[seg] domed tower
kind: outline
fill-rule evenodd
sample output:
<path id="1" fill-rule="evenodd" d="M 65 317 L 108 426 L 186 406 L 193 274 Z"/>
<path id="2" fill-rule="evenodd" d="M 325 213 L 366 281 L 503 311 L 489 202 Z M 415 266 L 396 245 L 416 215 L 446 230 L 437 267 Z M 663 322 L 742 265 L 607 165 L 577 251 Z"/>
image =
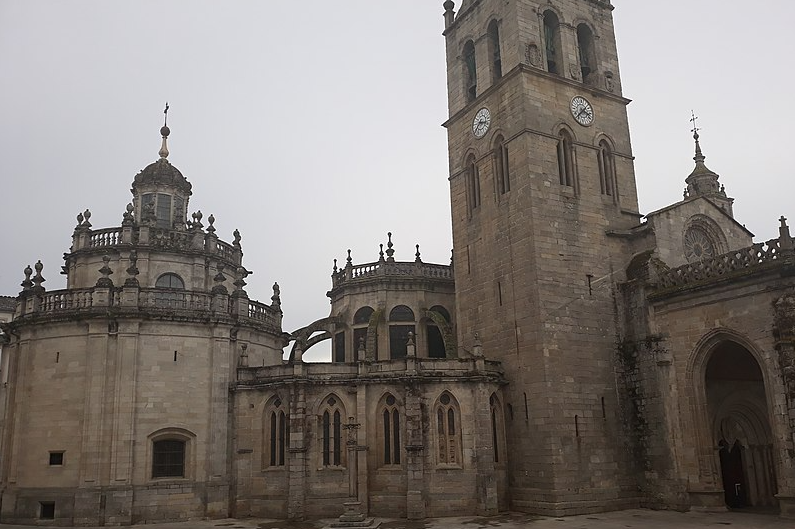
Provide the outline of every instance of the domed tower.
<path id="1" fill-rule="evenodd" d="M 170 133 L 169 127 L 165 124 L 160 130 L 162 137 L 162 146 L 159 152 L 160 159 L 149 165 L 136 175 L 131 190 L 134 198 L 132 203 L 136 212 L 135 220 L 140 223 L 146 221 L 160 228 L 184 229 L 186 222 L 186 213 L 189 199 L 192 193 L 192 186 L 179 170 L 168 161 L 167 139 Z"/>
<path id="2" fill-rule="evenodd" d="M 228 516 L 230 496 L 230 385 L 235 379 L 238 364 L 275 365 L 282 364 L 282 316 L 278 286 L 268 304 L 250 300 L 245 288 L 248 271 L 243 265 L 240 233 L 235 229 L 232 243 L 221 240 L 216 233 L 215 218 L 196 212 L 188 222 L 185 215 L 192 185 L 167 159 L 168 126 L 163 126 L 160 158 L 137 175 L 132 185 L 133 201 L 127 207 L 120 227 L 93 229 L 90 210 L 79 214 L 70 250 L 64 257 L 67 288 L 48 292 L 44 286 L 46 269 L 41 262 L 26 268 L 8 345 L 4 347 L 10 375 L 5 389 L 6 421 L 0 444 L 1 521 L 30 523 L 48 519 L 63 525 L 129 524 L 144 521 Z"/>

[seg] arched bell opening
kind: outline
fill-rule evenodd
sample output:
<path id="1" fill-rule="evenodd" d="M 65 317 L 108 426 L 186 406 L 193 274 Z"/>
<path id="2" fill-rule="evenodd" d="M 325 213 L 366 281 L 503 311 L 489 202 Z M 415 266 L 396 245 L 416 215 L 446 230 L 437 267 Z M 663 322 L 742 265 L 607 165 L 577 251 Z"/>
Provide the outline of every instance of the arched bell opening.
<path id="1" fill-rule="evenodd" d="M 729 508 L 762 507 L 777 508 L 777 486 L 772 432 L 768 409 L 766 390 L 762 370 L 754 356 L 741 344 L 728 340 L 719 343 L 712 351 L 705 372 L 705 389 L 707 406 L 711 420 L 713 440 L 718 451 L 725 503 Z"/>

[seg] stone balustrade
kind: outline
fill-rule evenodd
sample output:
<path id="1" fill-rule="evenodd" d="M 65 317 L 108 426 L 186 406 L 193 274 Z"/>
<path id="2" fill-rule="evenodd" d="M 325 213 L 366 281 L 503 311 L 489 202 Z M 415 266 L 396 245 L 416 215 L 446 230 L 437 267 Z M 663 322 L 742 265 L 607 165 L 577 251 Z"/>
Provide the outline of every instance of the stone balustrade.
<path id="1" fill-rule="evenodd" d="M 69 313 L 77 315 L 88 313 L 106 313 L 112 308 L 128 312 L 138 310 L 148 313 L 171 313 L 186 317 L 206 315 L 209 313 L 226 315 L 237 319 L 248 320 L 254 324 L 281 332 L 281 312 L 279 308 L 259 302 L 227 295 L 204 292 L 153 288 L 121 287 L 105 288 L 96 287 L 85 289 L 68 289 L 43 292 L 38 294 L 31 291 L 23 291 L 20 296 L 15 319 L 22 322 L 28 317 L 57 316 Z"/>
<path id="2" fill-rule="evenodd" d="M 348 283 L 376 278 L 393 278 L 397 277 L 448 280 L 453 281 L 453 267 L 446 265 L 432 264 L 420 262 L 401 262 L 380 261 L 376 262 L 356 265 L 350 264 L 344 268 L 335 271 L 332 275 L 333 288 Z"/>
<path id="3" fill-rule="evenodd" d="M 351 363 L 306 363 L 302 362 L 290 363 L 286 361 L 280 365 L 270 366 L 238 367 L 238 386 L 249 386 L 264 383 L 272 383 L 296 377 L 296 367 L 300 365 L 300 376 L 327 381 L 338 379 L 392 377 L 405 374 L 410 367 L 411 375 L 423 378 L 442 378 L 471 377 L 476 374 L 492 377 L 502 377 L 504 373 L 501 363 L 480 358 L 438 359 L 409 357 L 397 359 Z"/>
<path id="4" fill-rule="evenodd" d="M 725 253 L 721 255 L 701 260 L 671 269 L 667 269 L 658 267 L 656 285 L 654 289 L 655 293 L 691 286 L 739 274 L 759 271 L 782 264 L 783 253 L 779 238 L 762 243 L 756 243 L 749 247 Z"/>
<path id="5" fill-rule="evenodd" d="M 148 247 L 160 249 L 182 251 L 199 251 L 213 255 L 220 260 L 235 266 L 242 265 L 242 252 L 238 246 L 219 240 L 214 233 L 207 233 L 199 229 L 178 230 L 159 228 L 147 226 L 122 226 L 92 230 L 88 228 L 76 230 L 74 237 L 72 251 L 77 252 L 84 250 L 106 250 L 110 248 L 144 248 Z"/>

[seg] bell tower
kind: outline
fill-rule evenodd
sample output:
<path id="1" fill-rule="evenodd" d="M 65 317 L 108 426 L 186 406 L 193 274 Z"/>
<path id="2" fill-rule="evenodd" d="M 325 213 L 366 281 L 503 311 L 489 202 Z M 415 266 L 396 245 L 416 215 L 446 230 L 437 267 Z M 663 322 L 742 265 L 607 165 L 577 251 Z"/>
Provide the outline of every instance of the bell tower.
<path id="1" fill-rule="evenodd" d="M 447 122 L 459 343 L 464 350 L 472 350 L 478 336 L 486 356 L 502 361 L 510 384 L 506 388 L 506 430 L 509 457 L 502 486 L 510 488 L 511 508 L 552 515 L 592 512 L 637 506 L 637 472 L 623 442 L 615 372 L 617 349 L 617 314 L 614 301 L 615 283 L 631 258 L 630 233 L 640 222 L 626 108 L 629 102 L 622 93 L 610 0 L 464 0 L 457 13 L 451 0 L 443 3 L 447 57 L 449 118 Z"/>

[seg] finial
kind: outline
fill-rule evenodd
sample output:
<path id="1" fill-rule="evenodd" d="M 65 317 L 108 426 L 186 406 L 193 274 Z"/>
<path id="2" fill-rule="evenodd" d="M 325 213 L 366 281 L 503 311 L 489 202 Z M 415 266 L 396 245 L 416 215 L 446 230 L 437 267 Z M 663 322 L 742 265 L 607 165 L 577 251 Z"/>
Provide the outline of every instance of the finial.
<path id="1" fill-rule="evenodd" d="M 454 264 L 454 249 L 451 249 L 450 266 L 452 267 Z"/>
<path id="2" fill-rule="evenodd" d="M 384 252 L 383 248 L 384 246 L 382 242 L 381 244 L 379 244 L 380 249 L 379 254 L 379 262 L 384 262 Z"/>
<path id="3" fill-rule="evenodd" d="M 347 254 L 346 267 L 348 267 L 352 266 L 352 260 L 351 253 L 351 249 L 347 249 Z"/>
<path id="4" fill-rule="evenodd" d="M 280 288 L 277 282 L 275 282 L 273 286 L 273 294 L 271 298 L 272 300 L 272 305 L 275 306 L 280 306 L 281 304 L 280 293 Z"/>
<path id="5" fill-rule="evenodd" d="M 84 220 L 84 217 L 82 213 L 78 213 L 77 218 L 76 216 L 77 223 L 77 227 L 80 227 L 82 224 Z"/>
<path id="6" fill-rule="evenodd" d="M 782 215 L 779 220 L 780 220 L 780 226 L 781 228 L 785 228 L 788 227 L 787 224 L 787 218 L 786 218 Z"/>
<path id="7" fill-rule="evenodd" d="M 43 265 L 41 261 L 42 260 L 38 260 L 36 264 L 34 265 L 35 275 L 32 280 L 34 284 L 34 290 L 41 291 L 45 290 L 41 284 L 47 280 L 41 274 L 43 269 Z"/>
<path id="8" fill-rule="evenodd" d="M 167 146 L 167 139 L 170 133 L 170 129 L 167 125 L 167 113 L 169 109 L 168 103 L 166 102 L 164 113 L 164 124 L 160 130 L 162 138 L 162 143 L 161 148 L 159 154 L 162 159 L 166 159 L 168 157 L 169 153 Z"/>
<path id="9" fill-rule="evenodd" d="M 109 255 L 105 254 L 102 259 L 104 264 L 103 267 L 98 270 L 103 276 L 97 280 L 96 287 L 103 288 L 111 288 L 114 286 L 112 281 L 109 276 L 113 274 L 113 270 L 109 267 L 109 263 L 111 259 Z"/>
<path id="10" fill-rule="evenodd" d="M 387 257 L 387 261 L 392 262 L 394 262 L 394 255 L 395 251 L 393 248 L 393 244 L 391 240 L 392 233 L 388 231 L 388 235 L 387 252 L 386 250 Z"/>
<path id="11" fill-rule="evenodd" d="M 228 294 L 228 290 L 224 284 L 223 284 L 227 279 L 223 272 L 225 267 L 220 261 L 217 265 L 217 273 L 213 279 L 216 285 L 210 290 L 214 294 Z"/>
<path id="12" fill-rule="evenodd" d="M 130 264 L 126 271 L 129 277 L 125 280 L 124 287 L 136 287 L 140 285 L 136 277 L 140 272 L 137 266 L 137 252 L 134 250 L 132 250 L 129 255 L 129 262 Z"/>
<path id="13" fill-rule="evenodd" d="M 92 226 L 89 220 L 91 216 L 91 213 L 89 209 L 86 209 L 83 214 L 85 220 L 83 224 L 84 227 L 89 228 Z"/>
<path id="14" fill-rule="evenodd" d="M 27 265 L 23 271 L 25 278 L 21 284 L 21 285 L 25 291 L 32 289 L 33 285 L 31 278 L 33 271 L 30 265 Z"/>
<path id="15" fill-rule="evenodd" d="M 233 244 L 236 248 L 240 248 L 241 246 L 240 241 L 241 243 L 241 235 L 238 229 L 235 229 L 233 233 L 234 241 L 233 239 Z"/>
<path id="16" fill-rule="evenodd" d="M 333 259 L 333 273 L 335 274 L 338 272 L 337 259 Z"/>
<path id="17" fill-rule="evenodd" d="M 418 244 L 416 244 L 415 262 L 421 262 L 420 253 L 420 245 Z"/>
<path id="18" fill-rule="evenodd" d="M 216 229 L 213 225 L 215 221 L 215 216 L 211 213 L 208 218 L 208 221 L 209 225 L 206 231 L 209 233 L 214 234 L 216 230 Z"/>

